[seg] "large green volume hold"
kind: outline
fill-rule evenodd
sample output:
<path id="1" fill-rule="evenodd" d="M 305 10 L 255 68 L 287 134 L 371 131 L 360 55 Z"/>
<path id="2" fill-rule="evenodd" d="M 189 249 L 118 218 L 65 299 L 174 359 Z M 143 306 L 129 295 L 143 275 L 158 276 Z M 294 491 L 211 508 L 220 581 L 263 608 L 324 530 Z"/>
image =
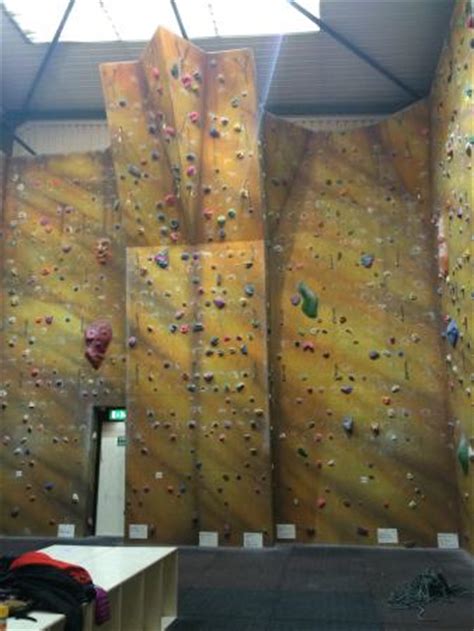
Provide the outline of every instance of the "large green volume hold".
<path id="1" fill-rule="evenodd" d="M 465 475 L 469 470 L 469 444 L 467 440 L 463 434 L 460 440 L 458 445 L 457 452 L 457 457 L 462 469 Z"/>
<path id="2" fill-rule="evenodd" d="M 303 300 L 302 305 L 302 310 L 305 315 L 310 318 L 317 318 L 318 312 L 319 300 L 317 296 L 304 282 L 300 282 L 298 286 L 298 291 L 302 297 Z"/>

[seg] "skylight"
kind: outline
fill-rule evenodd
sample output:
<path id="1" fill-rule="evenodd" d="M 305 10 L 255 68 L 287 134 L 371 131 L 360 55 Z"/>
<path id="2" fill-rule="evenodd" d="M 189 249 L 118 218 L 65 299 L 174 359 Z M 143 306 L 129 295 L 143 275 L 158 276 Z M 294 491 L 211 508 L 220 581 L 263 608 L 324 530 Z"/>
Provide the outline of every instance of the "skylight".
<path id="1" fill-rule="evenodd" d="M 189 38 L 244 36 L 312 32 L 319 29 L 296 10 L 285 0 L 175 0 Z M 77 0 L 59 40 L 71 42 L 130 41 L 148 41 L 158 25 L 180 34 L 179 27 L 169 0 Z M 51 41 L 68 4 L 68 0 L 4 0 L 5 6 L 20 28 L 32 42 L 39 43 Z M 319 0 L 300 0 L 300 4 L 315 15 L 319 16 Z"/>

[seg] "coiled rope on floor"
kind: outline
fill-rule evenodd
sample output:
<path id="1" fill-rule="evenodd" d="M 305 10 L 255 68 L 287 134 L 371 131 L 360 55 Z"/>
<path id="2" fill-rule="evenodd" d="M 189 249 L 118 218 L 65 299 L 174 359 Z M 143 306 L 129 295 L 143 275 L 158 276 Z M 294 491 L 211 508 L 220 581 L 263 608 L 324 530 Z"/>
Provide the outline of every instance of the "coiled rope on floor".
<path id="1" fill-rule="evenodd" d="M 388 599 L 388 604 L 394 608 L 405 609 L 418 608 L 418 617 L 422 617 L 428 604 L 439 601 L 452 602 L 453 598 L 463 596 L 472 592 L 459 585 L 455 584 L 450 585 L 441 571 L 433 568 L 428 568 L 416 576 L 413 580 L 397 589 L 391 593 Z"/>

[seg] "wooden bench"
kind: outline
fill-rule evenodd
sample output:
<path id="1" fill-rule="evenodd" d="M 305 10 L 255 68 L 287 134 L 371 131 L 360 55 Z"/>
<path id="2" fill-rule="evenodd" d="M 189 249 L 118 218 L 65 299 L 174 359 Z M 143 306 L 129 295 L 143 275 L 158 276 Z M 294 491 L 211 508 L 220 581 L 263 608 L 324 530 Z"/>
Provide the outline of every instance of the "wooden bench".
<path id="1" fill-rule="evenodd" d="M 170 547 L 119 547 L 54 545 L 41 550 L 54 558 L 84 567 L 91 575 L 94 583 L 108 591 L 111 605 L 111 619 L 99 627 L 94 624 L 94 601 L 84 607 L 84 631 L 164 631 L 177 617 L 177 549 Z M 60 614 L 33 611 L 31 615 L 38 621 L 8 619 L 7 631 L 64 631 L 65 617 Z"/>

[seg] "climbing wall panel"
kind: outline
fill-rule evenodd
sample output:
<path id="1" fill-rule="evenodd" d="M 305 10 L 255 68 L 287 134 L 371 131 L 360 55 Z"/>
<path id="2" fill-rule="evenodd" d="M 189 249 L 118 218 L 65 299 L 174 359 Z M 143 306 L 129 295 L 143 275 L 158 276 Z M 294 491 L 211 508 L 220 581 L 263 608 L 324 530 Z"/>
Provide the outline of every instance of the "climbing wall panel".
<path id="1" fill-rule="evenodd" d="M 473 187 L 472 156 L 474 149 L 474 118 L 473 61 L 474 21 L 472 3 L 463 0 L 456 3 L 448 39 L 442 53 L 431 95 L 432 121 L 432 170 L 434 219 L 438 227 L 438 250 L 439 280 L 444 320 L 443 331 L 444 336 L 443 353 L 448 376 L 450 423 L 453 429 L 453 444 L 456 455 L 456 466 L 462 517 L 462 543 L 473 550 L 474 540 L 473 468 L 472 463 L 474 440 L 472 390 L 474 378 L 472 301 L 474 296 L 472 259 Z"/>
<path id="2" fill-rule="evenodd" d="M 5 205 L 3 281 L 6 298 L 3 306 L 2 357 L 2 491 L 1 531 L 8 534 L 35 535 L 56 535 L 59 523 L 75 524 L 76 534 L 85 534 L 92 509 L 90 487 L 95 463 L 89 459 L 93 446 L 91 421 L 93 405 L 124 404 L 125 355 L 124 350 L 124 254 L 119 213 L 114 210 L 115 189 L 109 154 L 98 153 L 12 160 L 9 165 Z M 99 320 L 111 327 L 113 336 L 101 366 L 95 369 L 85 357 L 85 334 L 96 335 L 89 327 Z"/>
<path id="3" fill-rule="evenodd" d="M 440 352 L 439 321 L 433 259 L 434 230 L 430 222 L 429 161 L 429 121 L 427 105 L 423 103 L 376 126 L 343 133 L 292 132 L 287 123 L 267 116 L 265 124 L 266 163 L 268 204 L 273 216 L 270 254 L 271 338 L 269 362 L 272 368 L 276 523 L 295 524 L 298 541 L 345 543 L 376 542 L 377 528 L 398 528 L 400 541 L 436 546 L 436 532 L 456 532 L 456 501 L 452 470 L 452 451 L 447 418 L 444 367 Z"/>
<path id="4" fill-rule="evenodd" d="M 224 245 L 174 246 L 165 251 L 154 248 L 128 248 L 128 341 L 130 356 L 128 371 L 129 439 L 127 476 L 129 483 L 127 506 L 129 524 L 147 525 L 149 536 L 162 542 L 196 543 L 199 530 L 218 531 L 221 543 L 241 544 L 243 531 L 264 531 L 267 544 L 272 538 L 269 421 L 267 405 L 267 378 L 264 258 L 262 242 L 245 241 Z"/>
<path id="5" fill-rule="evenodd" d="M 133 63 L 104 64 L 101 68 L 104 93 L 121 204 L 126 213 L 128 245 L 149 245 L 172 243 L 196 243 L 263 239 L 263 226 L 258 148 L 258 111 L 255 90 L 255 73 L 252 55 L 246 50 L 208 54 L 160 27 L 139 62 Z"/>

